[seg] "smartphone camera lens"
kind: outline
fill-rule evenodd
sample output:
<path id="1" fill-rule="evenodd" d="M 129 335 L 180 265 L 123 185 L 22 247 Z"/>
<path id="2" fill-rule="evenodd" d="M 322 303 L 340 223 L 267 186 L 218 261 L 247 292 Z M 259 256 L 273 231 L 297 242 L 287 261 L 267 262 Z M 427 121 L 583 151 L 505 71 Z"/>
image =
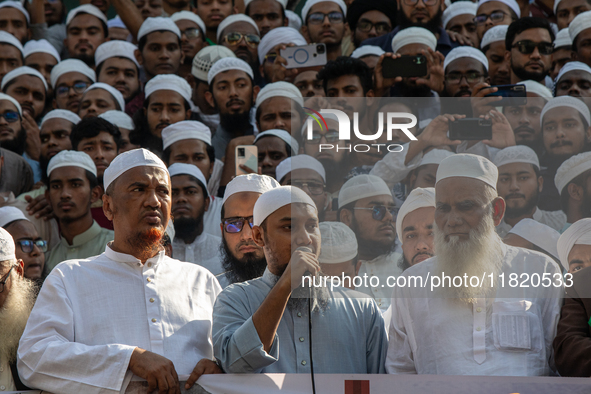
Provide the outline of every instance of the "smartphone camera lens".
<path id="1" fill-rule="evenodd" d="M 241 157 L 245 157 L 245 148 L 238 148 L 238 156 Z"/>
<path id="2" fill-rule="evenodd" d="M 325 49 L 324 45 L 317 45 L 317 53 L 319 54 L 323 54 L 325 53 Z"/>
<path id="3" fill-rule="evenodd" d="M 423 58 L 421 57 L 416 57 L 414 60 L 414 62 L 418 65 L 422 64 Z"/>

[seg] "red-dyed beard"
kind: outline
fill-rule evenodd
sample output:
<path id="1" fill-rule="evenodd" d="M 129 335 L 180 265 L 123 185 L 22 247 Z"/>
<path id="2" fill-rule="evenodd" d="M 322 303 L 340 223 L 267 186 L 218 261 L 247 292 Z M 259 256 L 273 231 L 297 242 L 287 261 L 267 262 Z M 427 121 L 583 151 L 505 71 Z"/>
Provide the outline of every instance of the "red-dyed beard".
<path id="1" fill-rule="evenodd" d="M 158 228 L 151 228 L 148 230 L 143 232 L 139 232 L 135 234 L 132 238 L 128 239 L 128 243 L 134 248 L 138 250 L 142 255 L 147 255 L 151 257 L 159 251 L 161 247 L 161 240 L 164 234 L 164 232 Z"/>
<path id="2" fill-rule="evenodd" d="M 143 233 L 140 234 L 140 235 L 142 239 L 146 244 L 151 245 L 158 243 L 159 244 L 164 234 L 165 233 L 161 230 L 157 228 L 152 228 L 147 231 Z"/>

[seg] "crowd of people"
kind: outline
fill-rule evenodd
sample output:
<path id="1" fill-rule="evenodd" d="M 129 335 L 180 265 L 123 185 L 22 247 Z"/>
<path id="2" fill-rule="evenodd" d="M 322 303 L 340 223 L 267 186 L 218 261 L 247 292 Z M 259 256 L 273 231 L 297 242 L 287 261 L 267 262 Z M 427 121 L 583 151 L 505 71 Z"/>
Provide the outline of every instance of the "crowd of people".
<path id="1" fill-rule="evenodd" d="M 0 391 L 31 388 L 56 393 L 113 393 L 125 391 L 134 376 L 147 380 L 150 392 L 180 393 L 179 376 L 185 375 L 187 390 L 204 374 L 275 373 L 418 374 L 591 377 L 590 281 L 591 249 L 591 0 L 185 0 L 84 0 L 68 11 L 63 0 L 0 1 Z M 420 286 L 446 276 L 484 279 L 478 285 Z M 290 47 L 306 47 L 315 61 L 295 67 Z M 414 121 L 399 130 L 388 127 L 404 113 Z M 342 133 L 340 113 L 348 116 L 354 132 Z M 469 124 L 460 140 L 450 129 Z M 338 286 L 304 286 L 313 283 L 339 280 Z M 245 150 L 255 153 L 249 162 L 237 154 Z"/>

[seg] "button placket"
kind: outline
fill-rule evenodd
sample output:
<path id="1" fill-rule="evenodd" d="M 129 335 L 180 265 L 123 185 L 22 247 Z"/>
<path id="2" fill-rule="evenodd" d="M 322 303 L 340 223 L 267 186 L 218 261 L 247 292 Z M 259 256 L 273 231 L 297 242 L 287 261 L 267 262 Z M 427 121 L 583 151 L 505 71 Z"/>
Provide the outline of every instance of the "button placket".
<path id="1" fill-rule="evenodd" d="M 151 351 L 160 354 L 164 354 L 163 349 L 164 328 L 162 324 L 162 319 L 157 289 L 158 282 L 155 276 L 154 263 L 148 261 L 143 267 L 143 275 L 145 279 L 145 295 L 147 316 L 149 320 L 149 331 L 151 346 Z"/>
<path id="2" fill-rule="evenodd" d="M 473 305 L 473 353 L 474 359 L 478 364 L 482 364 L 486 358 L 486 313 L 482 312 L 486 310 L 486 299 L 478 298 Z"/>
<path id="3" fill-rule="evenodd" d="M 302 312 L 292 313 L 294 329 L 294 337 L 299 339 L 295 342 L 296 360 L 300 361 L 299 365 L 297 365 L 297 369 L 298 373 L 303 373 L 308 372 L 307 364 L 309 360 L 309 353 L 308 332 L 309 328 L 308 326 L 307 311 L 303 313 Z"/>

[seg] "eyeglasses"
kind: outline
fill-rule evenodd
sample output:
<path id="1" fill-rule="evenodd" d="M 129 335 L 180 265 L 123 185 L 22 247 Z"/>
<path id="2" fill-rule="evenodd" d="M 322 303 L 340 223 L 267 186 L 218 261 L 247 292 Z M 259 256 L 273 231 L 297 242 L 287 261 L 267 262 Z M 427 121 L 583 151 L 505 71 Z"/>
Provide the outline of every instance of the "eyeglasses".
<path id="1" fill-rule="evenodd" d="M 253 216 L 248 217 L 236 217 L 225 219 L 223 220 L 223 224 L 224 230 L 228 233 L 238 233 L 242 231 L 242 230 L 246 221 L 252 230 L 253 224 Z"/>
<path id="2" fill-rule="evenodd" d="M 27 254 L 32 252 L 35 245 L 36 246 L 43 252 L 47 252 L 48 246 L 47 241 L 45 240 L 20 240 L 15 242 L 20 245 L 22 252 Z"/>
<path id="3" fill-rule="evenodd" d="M 325 186 L 323 183 L 315 181 L 305 181 L 295 180 L 291 180 L 287 182 L 288 184 L 299 188 L 303 190 L 305 186 L 306 187 L 307 187 L 311 195 L 319 195 L 323 193 L 324 191 Z"/>
<path id="4" fill-rule="evenodd" d="M 275 53 L 270 53 L 266 55 L 265 56 L 264 58 L 266 62 L 270 63 L 274 63 L 276 58 L 277 58 L 277 54 Z"/>
<path id="5" fill-rule="evenodd" d="M 80 81 L 75 83 L 75 84 L 71 86 L 63 85 L 58 86 L 56 92 L 56 96 L 59 97 L 63 97 L 69 94 L 70 89 L 73 89 L 76 94 L 80 94 L 84 93 L 84 92 L 89 85 L 89 84 L 85 82 Z"/>
<path id="6" fill-rule="evenodd" d="M 522 54 L 528 55 L 533 53 L 537 46 L 540 55 L 551 55 L 553 52 L 553 43 L 544 42 L 536 43 L 532 41 L 527 40 L 523 40 L 516 43 L 511 47 L 516 49 Z"/>
<path id="7" fill-rule="evenodd" d="M 308 24 L 317 25 L 322 24 L 327 16 L 330 23 L 343 23 L 344 19 L 344 15 L 340 12 L 335 11 L 327 14 L 319 12 L 313 13 L 308 16 Z"/>
<path id="8" fill-rule="evenodd" d="M 313 133 L 312 138 L 311 140 L 306 139 L 305 142 L 311 144 L 319 144 L 323 138 L 325 139 L 327 143 L 333 143 L 339 141 L 339 133 L 337 132 L 329 132 L 325 134 L 315 133 Z"/>
<path id="9" fill-rule="evenodd" d="M 260 42 L 260 37 L 254 34 L 228 33 L 223 39 L 230 45 L 237 45 L 243 38 L 247 44 L 253 48 L 257 47 Z"/>
<path id="10" fill-rule="evenodd" d="M 387 207 L 383 205 L 376 205 L 370 208 L 368 207 L 355 207 L 352 209 L 359 210 L 372 210 L 372 218 L 378 221 L 382 221 L 385 217 L 387 212 L 391 212 L 390 213 L 394 219 L 397 216 L 399 209 L 395 207 Z"/>
<path id="11" fill-rule="evenodd" d="M 422 0 L 425 5 L 427 6 L 431 6 L 436 5 L 438 0 Z M 403 2 L 405 5 L 412 6 L 416 5 L 418 2 L 418 0 L 404 0 Z"/>
<path id="12" fill-rule="evenodd" d="M 445 81 L 450 84 L 459 84 L 462 78 L 466 79 L 467 83 L 471 84 L 476 83 L 481 81 L 484 76 L 477 72 L 472 72 L 464 74 L 457 72 L 451 72 L 445 76 Z"/>
<path id="13" fill-rule="evenodd" d="M 5 276 L 0 281 L 0 293 L 2 293 L 4 291 L 5 285 L 9 277 L 12 270 L 15 266 L 16 265 L 13 265 Z"/>
<path id="14" fill-rule="evenodd" d="M 493 23 L 494 24 L 500 22 L 502 22 L 507 14 L 505 12 L 501 11 L 495 11 L 490 14 L 481 14 L 474 17 L 473 21 L 478 25 L 483 25 L 490 18 Z"/>
<path id="15" fill-rule="evenodd" d="M 3 118 L 6 122 L 11 123 L 13 123 L 20 119 L 20 115 L 17 112 L 13 111 L 8 111 L 4 113 L 0 113 L 0 118 Z"/>
<path id="16" fill-rule="evenodd" d="M 189 39 L 198 38 L 200 35 L 200 30 L 197 28 L 189 28 L 181 32 L 183 34 Z"/>
<path id="17" fill-rule="evenodd" d="M 388 32 L 391 30 L 391 26 L 386 22 L 381 22 L 375 23 L 375 24 L 371 22 L 366 20 L 363 20 L 358 22 L 357 27 L 361 32 L 367 32 L 371 31 L 371 29 L 375 27 L 375 30 L 377 34 L 383 34 Z"/>

